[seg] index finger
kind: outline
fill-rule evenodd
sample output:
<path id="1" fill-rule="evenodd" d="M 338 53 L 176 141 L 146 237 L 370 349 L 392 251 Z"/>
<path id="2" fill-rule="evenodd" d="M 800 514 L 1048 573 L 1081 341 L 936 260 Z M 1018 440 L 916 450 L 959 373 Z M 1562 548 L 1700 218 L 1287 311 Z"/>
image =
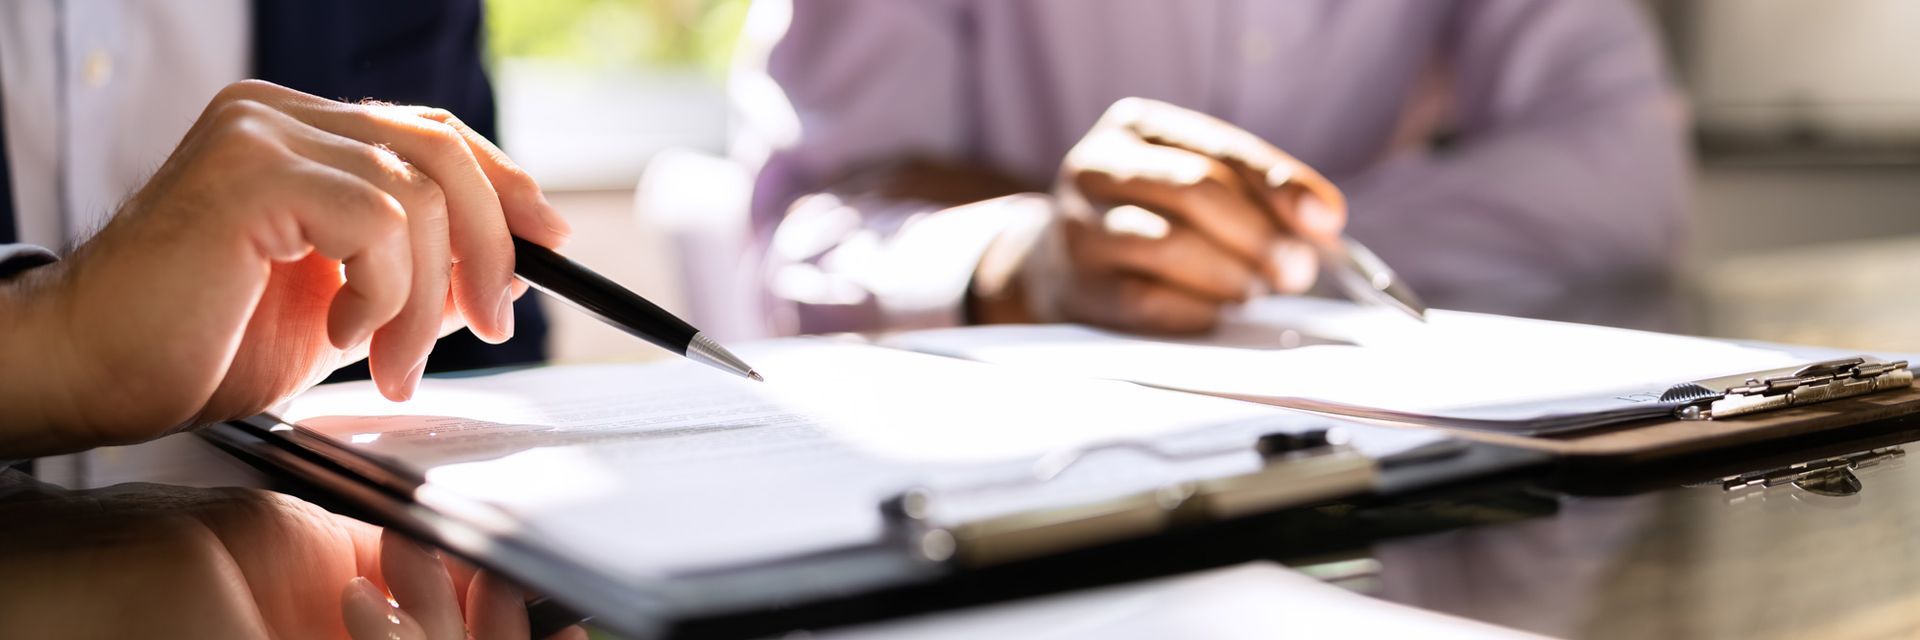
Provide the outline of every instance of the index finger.
<path id="1" fill-rule="evenodd" d="M 228 89 L 234 94 L 267 104 L 314 127 L 368 144 L 385 146 L 438 183 L 446 197 L 449 239 L 453 261 L 451 276 L 454 303 L 476 335 L 496 344 L 510 338 L 513 332 L 512 294 L 514 259 L 508 227 L 497 192 L 463 137 L 448 125 L 388 107 L 345 104 L 263 82 L 241 82 Z M 440 265 L 415 265 L 419 268 L 440 268 Z"/>
<path id="2" fill-rule="evenodd" d="M 571 236 L 572 228 L 548 201 L 532 177 L 489 140 L 471 128 L 450 112 L 436 108 L 411 107 L 417 116 L 445 124 L 453 128 L 464 140 L 498 193 L 509 227 L 514 235 L 549 248 L 559 248 Z"/>
<path id="3" fill-rule="evenodd" d="M 1162 102 L 1138 98 L 1128 98 L 1116 104 L 1111 113 L 1117 124 L 1147 142 L 1179 148 L 1213 157 L 1235 169 L 1258 194 L 1259 198 L 1289 230 L 1317 240 L 1335 239 L 1344 226 L 1347 208 L 1344 196 L 1333 183 L 1311 167 L 1250 132 L 1209 115 Z M 1316 204 L 1298 206 L 1307 198 L 1318 199 Z"/>

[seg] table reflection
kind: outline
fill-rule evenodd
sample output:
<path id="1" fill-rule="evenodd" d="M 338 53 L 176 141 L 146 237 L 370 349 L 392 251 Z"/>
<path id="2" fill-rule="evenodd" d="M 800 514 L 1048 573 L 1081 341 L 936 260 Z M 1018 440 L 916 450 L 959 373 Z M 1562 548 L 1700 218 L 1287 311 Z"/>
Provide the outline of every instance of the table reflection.
<path id="1" fill-rule="evenodd" d="M 1376 597 L 1560 637 L 1904 637 L 1920 630 L 1920 565 L 1911 561 L 1920 544 L 1920 471 L 1896 461 L 1856 471 L 1864 490 L 1851 496 L 1826 496 L 1791 485 L 1729 493 L 1717 484 L 1679 488 L 1622 498 L 1566 498 L 1554 517 L 1435 534 L 1380 543 L 1372 550 L 1381 567 Z"/>

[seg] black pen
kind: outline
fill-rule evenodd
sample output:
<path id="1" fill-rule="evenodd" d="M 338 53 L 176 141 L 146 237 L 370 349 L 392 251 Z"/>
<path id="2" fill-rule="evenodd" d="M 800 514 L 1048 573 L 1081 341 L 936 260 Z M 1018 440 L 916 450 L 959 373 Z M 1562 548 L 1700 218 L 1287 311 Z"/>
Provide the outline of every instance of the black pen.
<path id="1" fill-rule="evenodd" d="M 689 324 L 656 305 L 605 277 L 545 247 L 514 236 L 513 240 L 516 262 L 515 273 L 533 287 L 634 336 L 693 360 L 757 381 L 764 381 L 763 377 L 736 356 Z"/>

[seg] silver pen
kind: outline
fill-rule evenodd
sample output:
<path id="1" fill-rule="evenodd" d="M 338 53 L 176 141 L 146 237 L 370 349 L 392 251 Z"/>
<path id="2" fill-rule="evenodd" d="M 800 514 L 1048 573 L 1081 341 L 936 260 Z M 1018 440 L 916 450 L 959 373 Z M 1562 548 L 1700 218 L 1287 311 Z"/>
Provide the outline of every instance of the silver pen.
<path id="1" fill-rule="evenodd" d="M 1317 245 L 1324 265 L 1333 273 L 1337 283 L 1348 296 L 1356 302 L 1396 308 L 1418 320 L 1425 322 L 1427 308 L 1399 276 L 1373 252 L 1352 238 L 1343 234 L 1336 243 Z"/>

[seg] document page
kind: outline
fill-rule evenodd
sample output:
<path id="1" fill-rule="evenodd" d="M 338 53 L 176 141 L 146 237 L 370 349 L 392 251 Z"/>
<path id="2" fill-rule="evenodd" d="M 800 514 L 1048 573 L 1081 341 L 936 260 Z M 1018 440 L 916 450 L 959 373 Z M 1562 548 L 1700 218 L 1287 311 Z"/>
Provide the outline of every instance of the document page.
<path id="1" fill-rule="evenodd" d="M 1365 417 L 1525 431 L 1548 431 L 1560 425 L 1581 425 L 1581 418 L 1640 407 L 1674 384 L 1712 377 L 1806 364 L 1807 360 L 1788 353 L 1693 337 L 1434 309 L 1424 323 L 1392 310 L 1311 298 L 1269 298 L 1250 303 L 1212 335 L 1190 339 L 1127 335 L 1075 325 L 1005 325 L 911 332 L 890 336 L 885 343 L 895 347 L 1031 369 L 1267 401 L 1286 406 Z"/>
<path id="2" fill-rule="evenodd" d="M 299 427 L 426 477 L 420 501 L 457 510 L 463 501 L 488 505 L 548 544 L 641 579 L 873 542 L 884 533 L 879 504 L 909 488 L 925 487 L 937 494 L 1031 482 L 1035 488 L 997 506 L 1009 510 L 1069 504 L 1188 480 L 1251 471 L 1262 462 L 1250 447 L 1260 435 L 1332 427 L 1326 417 L 1109 381 L 1076 379 L 825 339 L 790 339 L 747 345 L 736 351 L 768 378 L 765 384 L 742 380 L 690 362 L 557 366 L 468 378 L 426 380 L 411 402 L 391 404 L 365 382 L 321 386 L 296 399 L 279 414 Z M 1383 456 L 1444 439 L 1434 434 L 1353 425 L 1351 444 L 1370 455 Z M 1143 445 L 1099 450 L 1051 480 L 1039 481 L 1060 454 L 1114 443 Z"/>
<path id="3" fill-rule="evenodd" d="M 975 640 L 981 638 L 1044 638 L 1050 640 L 1130 640 L 1178 638 L 1244 639 L 1303 638 L 1417 638 L 1423 640 L 1540 640 L 1544 637 L 1369 597 L 1265 561 L 1151 580 L 1040 597 L 828 631 L 813 636 L 825 640 Z"/>

